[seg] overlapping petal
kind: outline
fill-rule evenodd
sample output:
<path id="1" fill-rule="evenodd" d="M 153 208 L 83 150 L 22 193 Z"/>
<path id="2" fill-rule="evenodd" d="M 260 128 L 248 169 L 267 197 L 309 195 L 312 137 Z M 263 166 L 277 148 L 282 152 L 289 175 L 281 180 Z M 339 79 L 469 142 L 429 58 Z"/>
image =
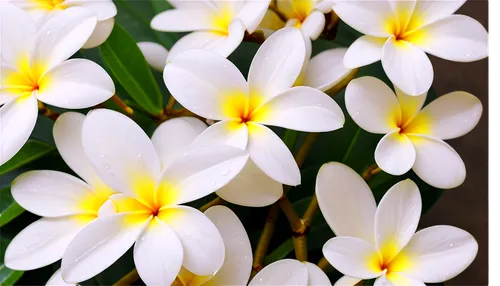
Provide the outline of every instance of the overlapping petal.
<path id="1" fill-rule="evenodd" d="M 375 160 L 377 165 L 386 172 L 393 175 L 400 175 L 404 174 L 410 170 L 414 163 L 416 158 L 416 151 L 410 139 L 405 134 L 401 134 L 399 130 L 397 130 L 385 135 L 379 142 L 375 150 Z"/>
<path id="2" fill-rule="evenodd" d="M 247 146 L 248 140 L 248 129 L 246 124 L 237 121 L 231 120 L 226 120 L 224 121 L 220 121 L 212 125 L 200 134 L 193 142 L 193 146 L 198 146 L 218 144 L 222 144 L 236 147 L 244 150 Z"/>
<path id="3" fill-rule="evenodd" d="M 333 87 L 348 75 L 352 71 L 343 65 L 343 58 L 346 52 L 346 48 L 337 48 L 323 51 L 310 59 L 307 66 L 304 71 L 304 75 L 302 85 L 308 86 L 325 92 Z"/>
<path id="4" fill-rule="evenodd" d="M 356 1 L 334 1 L 333 8 L 334 12 L 345 22 L 350 26 L 364 34 L 372 36 L 382 37 L 386 37 L 390 36 L 390 31 L 386 27 L 387 19 L 391 19 L 393 16 L 393 12 L 389 4 L 389 1 L 382 1 L 376 0 L 360 1 L 354 0 Z"/>
<path id="5" fill-rule="evenodd" d="M 380 37 L 375 37 L 364 35 L 359 38 L 350 45 L 346 53 L 343 61 L 344 65 L 348 68 L 356 68 L 370 64 L 381 60 L 382 56 L 382 49 L 386 41 L 386 38 Z"/>
<path id="6" fill-rule="evenodd" d="M 158 43 L 152 42 L 139 42 L 138 45 L 146 60 L 150 66 L 157 70 L 161 72 L 163 71 L 167 61 L 168 52 L 166 48 Z"/>
<path id="7" fill-rule="evenodd" d="M 291 259 L 284 259 L 272 263 L 268 265 L 255 275 L 255 277 L 250 281 L 249 286 L 258 285 L 308 285 L 308 270 L 306 265 L 297 260 Z"/>

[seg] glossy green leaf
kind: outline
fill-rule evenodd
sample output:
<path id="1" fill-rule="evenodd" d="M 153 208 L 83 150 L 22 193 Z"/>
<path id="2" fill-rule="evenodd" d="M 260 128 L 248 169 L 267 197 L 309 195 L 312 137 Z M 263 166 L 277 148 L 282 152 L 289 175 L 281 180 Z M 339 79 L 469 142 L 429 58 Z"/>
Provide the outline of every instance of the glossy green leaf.
<path id="1" fill-rule="evenodd" d="M 18 168 L 25 165 L 46 155 L 56 148 L 52 146 L 47 144 L 40 141 L 30 139 L 27 142 L 16 155 L 7 162 L 0 167 L 0 176 L 8 172 Z"/>
<path id="2" fill-rule="evenodd" d="M 133 100 L 140 106 L 149 113 L 157 115 L 162 111 L 163 105 L 163 96 L 142 53 L 136 43 L 133 37 L 122 27 L 116 23 L 110 36 L 106 42 L 100 46 L 102 56 L 113 75 L 125 89 Z"/>
<path id="3" fill-rule="evenodd" d="M 4 188 L 0 190 L 0 227 L 6 224 L 24 212 L 24 210 L 13 198 L 9 188 Z"/>
<path id="4" fill-rule="evenodd" d="M 5 251 L 10 241 L 7 237 L 0 236 L 0 285 L 5 285 L 5 286 L 9 285 L 14 285 L 15 282 L 23 275 L 24 271 L 20 271 L 12 270 L 6 267 L 4 263 L 4 259 Z"/>

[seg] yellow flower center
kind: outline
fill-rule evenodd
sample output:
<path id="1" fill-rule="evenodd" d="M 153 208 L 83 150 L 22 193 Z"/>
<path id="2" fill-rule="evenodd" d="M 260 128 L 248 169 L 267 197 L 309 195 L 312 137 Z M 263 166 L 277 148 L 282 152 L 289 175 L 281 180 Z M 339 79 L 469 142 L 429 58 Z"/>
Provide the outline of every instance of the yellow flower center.
<path id="1" fill-rule="evenodd" d="M 17 63 L 17 71 L 6 71 L 3 75 L 2 83 L 3 87 L 11 93 L 19 95 L 19 96 L 30 95 L 35 91 L 42 91 L 48 84 L 50 80 L 48 77 L 41 78 L 45 71 L 45 67 L 39 64 L 30 65 L 29 60 L 29 56 L 23 56 Z"/>
<path id="2" fill-rule="evenodd" d="M 229 26 L 233 18 L 234 14 L 231 4 L 227 2 L 223 2 L 223 3 L 219 5 L 223 5 L 223 6 L 213 17 L 213 25 L 216 30 L 221 33 L 227 35 Z"/>
<path id="3" fill-rule="evenodd" d="M 419 29 L 423 24 L 422 18 L 419 15 L 408 9 L 401 8 L 396 14 L 395 16 L 388 19 L 385 25 L 388 32 L 393 35 L 396 42 L 403 41 L 414 43 L 420 43 L 425 40 L 425 32 Z"/>
<path id="4" fill-rule="evenodd" d="M 381 248 L 380 253 L 374 255 L 368 258 L 368 264 L 369 268 L 376 272 L 381 272 L 385 271 L 385 274 L 388 276 L 389 280 L 391 275 L 402 271 L 407 270 L 411 267 L 411 262 L 407 254 L 403 252 L 398 252 L 400 248 L 396 244 L 392 243 L 388 243 L 383 247 Z"/>
<path id="5" fill-rule="evenodd" d="M 232 91 L 229 96 L 225 96 L 226 100 L 223 104 L 222 108 L 225 115 L 229 117 L 234 119 L 237 123 L 248 123 L 260 119 L 264 116 L 265 112 L 260 106 L 263 102 L 263 97 L 257 94 L 247 96 L 247 94 L 243 92 L 239 91 Z"/>
<path id="6" fill-rule="evenodd" d="M 32 0 L 36 6 L 40 9 L 51 11 L 54 10 L 62 10 L 66 8 L 66 5 L 64 4 L 64 0 Z"/>

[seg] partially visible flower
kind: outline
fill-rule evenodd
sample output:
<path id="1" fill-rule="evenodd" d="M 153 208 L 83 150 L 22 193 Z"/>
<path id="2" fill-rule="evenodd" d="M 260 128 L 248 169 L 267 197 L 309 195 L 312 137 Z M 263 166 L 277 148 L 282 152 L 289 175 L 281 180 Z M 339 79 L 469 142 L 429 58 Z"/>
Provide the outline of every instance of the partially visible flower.
<path id="1" fill-rule="evenodd" d="M 212 275 L 217 272 L 224 262 L 224 244 L 219 232 L 213 223 L 202 213 L 191 207 L 180 205 L 208 195 L 227 183 L 241 171 L 249 155 L 236 148 L 224 145 L 186 149 L 185 145 L 173 143 L 193 133 L 175 127 L 160 142 L 162 146 L 156 146 L 136 123 L 126 116 L 111 110 L 100 109 L 91 111 L 83 122 L 82 143 L 85 153 L 95 167 L 100 177 L 108 184 L 121 193 L 110 196 L 109 213 L 88 225 L 71 242 L 62 259 L 62 276 L 66 282 L 79 282 L 90 278 L 104 270 L 112 264 L 134 244 L 134 261 L 140 277 L 147 285 L 169 285 L 174 281 L 182 266 L 190 272 L 200 276 Z"/>
<path id="2" fill-rule="evenodd" d="M 140 42 L 136 44 L 138 45 L 146 60 L 151 67 L 158 71 L 163 72 L 165 66 L 167 61 L 168 54 L 168 50 L 163 46 L 157 43 L 153 42 Z"/>
<path id="3" fill-rule="evenodd" d="M 16 5 L 26 11 L 33 19 L 38 27 L 42 27 L 50 18 L 60 13 L 62 13 L 67 9 L 74 7 L 79 7 L 87 10 L 92 14 L 97 17 L 97 23 L 91 36 L 82 47 L 86 49 L 96 47 L 102 44 L 109 36 L 114 26 L 114 18 L 117 13 L 117 9 L 112 0 L 4 0 L 15 5 Z"/>
<path id="4" fill-rule="evenodd" d="M 422 203 L 419 190 L 416 184 L 408 179 L 398 183 L 388 190 L 377 207 L 371 191 L 366 183 L 355 171 L 340 163 L 332 162 L 323 165 L 318 173 L 316 184 L 316 193 L 320 209 L 328 224 L 336 235 L 323 246 L 323 253 L 332 266 L 347 276 L 340 279 L 335 285 L 354 285 L 361 280 L 377 278 L 374 285 L 424 285 L 424 283 L 440 283 L 456 276 L 469 266 L 477 254 L 478 244 L 468 232 L 452 226 L 440 225 L 427 228 L 416 232 L 422 209 Z"/>
<path id="5" fill-rule="evenodd" d="M 293 259 L 283 259 L 270 264 L 264 268 L 250 281 L 249 286 L 266 285 L 297 285 L 301 286 L 324 285 L 332 285 L 324 272 L 316 265 L 308 262 L 303 262 Z"/>
<path id="6" fill-rule="evenodd" d="M 297 79 L 294 84 L 294 86 L 307 86 L 326 92 L 338 84 L 350 74 L 351 74 L 352 70 L 345 67 L 343 63 L 343 59 L 347 49 L 345 48 L 337 48 L 324 50 L 313 57 L 311 57 L 312 51 L 311 42 L 309 39 L 305 39 L 306 47 L 306 54 L 304 63 L 301 71 Z"/>
<path id="7" fill-rule="evenodd" d="M 69 283 L 63 280 L 61 273 L 61 269 L 58 269 L 49 279 L 46 283 L 46 286 L 75 286 L 78 284 L 73 283 Z"/>
<path id="8" fill-rule="evenodd" d="M 355 68 L 367 65 L 381 60 L 385 72 L 393 83 L 407 94 L 412 95 L 419 95 L 429 90 L 432 84 L 434 76 L 433 67 L 426 53 L 448 60 L 460 62 L 470 62 L 485 58 L 488 54 L 488 34 L 484 27 L 473 18 L 463 15 L 452 15 L 466 0 L 449 1 L 409 0 L 405 1 L 387 0 L 334 0 L 333 10 L 347 24 L 365 35 L 356 40 L 349 48 L 343 63 L 349 68 Z"/>
<path id="9" fill-rule="evenodd" d="M 172 285 L 174 286 L 195 285 L 213 286 L 226 285 L 246 285 L 250 276 L 252 265 L 252 251 L 250 241 L 243 225 L 236 215 L 228 208 L 224 206 L 214 206 L 205 211 L 205 215 L 213 222 L 219 231 L 224 242 L 225 250 L 225 255 L 224 262 L 222 266 L 215 275 L 201 276 L 194 275 L 184 268 L 182 268 L 177 278 Z"/>
<path id="10" fill-rule="evenodd" d="M 328 13 L 332 11 L 333 0 L 280 0 L 276 1 L 276 10 L 280 15 L 276 14 L 273 10 L 268 10 L 259 28 L 261 30 L 263 30 L 265 35 L 267 35 L 283 27 L 295 27 L 300 29 L 306 37 L 315 40 L 319 37 L 323 30 L 325 25 L 325 17 L 324 13 Z M 287 18 L 283 20 L 281 17 Z"/>
<path id="11" fill-rule="evenodd" d="M 396 87 L 396 94 L 382 81 L 373 77 L 362 77 L 351 81 L 346 90 L 345 99 L 347 111 L 356 123 L 366 131 L 379 134 L 386 134 L 378 144 L 375 153 L 375 160 L 379 167 L 386 172 L 395 175 L 401 175 L 412 169 L 425 182 L 435 187 L 446 189 L 457 187 L 465 180 L 466 172 L 464 163 L 457 152 L 443 140 L 452 139 L 465 135 L 477 125 L 482 113 L 482 104 L 474 95 L 460 91 L 450 93 L 439 97 L 421 110 L 426 98 L 426 93 L 419 96 L 409 96 Z"/>
<path id="12" fill-rule="evenodd" d="M 64 108 L 86 108 L 100 103 L 111 97 L 114 93 L 114 85 L 112 80 L 103 68 L 91 61 L 83 59 L 67 59 L 81 48 L 93 31 L 96 23 L 96 18 L 88 9 L 76 8 L 70 8 L 50 18 L 39 31 L 28 14 L 15 6 L 8 4 L 0 4 L 1 37 L 0 92 L 0 122 L 0 165 L 6 162 L 15 155 L 28 139 L 34 127 L 38 113 L 38 100 L 51 105 Z"/>
<path id="13" fill-rule="evenodd" d="M 7 247 L 5 257 L 5 263 L 8 268 L 19 270 L 29 270 L 39 268 L 50 264 L 62 258 L 63 254 L 70 242 L 81 229 L 98 217 L 101 207 L 113 192 L 96 174 L 91 164 L 83 151 L 81 140 L 82 125 L 85 116 L 79 113 L 69 112 L 61 115 L 55 123 L 53 133 L 56 146 L 61 156 L 68 165 L 82 180 L 71 175 L 57 171 L 32 171 L 22 174 L 13 181 L 11 190 L 14 198 L 22 207 L 31 212 L 42 217 L 27 227 L 18 234 Z M 58 279 L 59 269 L 54 275 L 53 279 Z"/>
<path id="14" fill-rule="evenodd" d="M 264 16 L 270 0 L 239 0 L 229 1 L 219 0 L 209 1 L 205 0 L 199 1 L 187 1 L 171 0 L 170 3 L 176 8 L 165 11 L 155 16 L 151 23 L 151 27 L 156 30 L 168 32 L 188 32 L 195 31 L 179 39 L 169 52 L 169 59 L 181 52 L 191 49 L 198 49 L 202 48 L 214 51 L 225 57 L 229 56 L 239 45 L 243 39 L 245 32 L 253 33 Z"/>
<path id="15" fill-rule="evenodd" d="M 300 171 L 290 151 L 278 136 L 265 125 L 277 126 L 306 132 L 323 132 L 335 130 L 343 126 L 344 118 L 342 111 L 332 98 L 313 88 L 302 86 L 292 88 L 301 70 L 305 57 L 305 45 L 302 33 L 297 28 L 284 28 L 274 34 L 263 43 L 252 62 L 247 82 L 236 66 L 228 60 L 213 52 L 201 50 L 188 51 L 178 55 L 165 67 L 164 78 L 167 87 L 178 102 L 193 112 L 208 119 L 221 120 L 204 131 L 193 144 L 206 145 L 221 143 L 230 145 L 250 151 L 250 159 L 242 173 L 226 186 L 216 193 L 222 198 L 236 204 L 248 206 L 264 206 L 274 203 L 282 194 L 282 184 L 293 185 L 300 185 Z"/>

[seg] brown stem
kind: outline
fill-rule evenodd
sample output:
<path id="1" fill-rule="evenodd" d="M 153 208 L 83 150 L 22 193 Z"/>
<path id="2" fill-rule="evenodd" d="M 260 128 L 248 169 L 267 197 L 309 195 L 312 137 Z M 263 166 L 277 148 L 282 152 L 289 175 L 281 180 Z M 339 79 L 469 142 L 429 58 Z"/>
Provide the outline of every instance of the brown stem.
<path id="1" fill-rule="evenodd" d="M 326 271 L 330 269 L 332 267 L 325 257 L 322 257 L 317 264 L 318 267 L 324 271 Z"/>
<path id="2" fill-rule="evenodd" d="M 263 263 L 265 256 L 266 256 L 270 241 L 273 235 L 275 230 L 276 222 L 278 218 L 280 208 L 277 202 L 270 207 L 263 230 L 258 243 L 257 247 L 255 251 L 254 258 L 252 273 L 252 277 L 263 268 Z"/>
<path id="3" fill-rule="evenodd" d="M 140 279 L 138 272 L 136 271 L 138 270 L 134 268 L 132 271 L 127 274 L 114 284 L 112 285 L 115 286 L 126 286 L 131 285 L 135 282 Z"/>
<path id="4" fill-rule="evenodd" d="M 288 17 L 278 9 L 277 5 L 277 1 L 281 1 L 282 0 L 278 0 L 276 1 L 272 1 L 269 6 L 268 9 L 275 13 L 280 19 L 281 20 L 286 23 L 288 21 Z"/>
<path id="5" fill-rule="evenodd" d="M 60 114 L 48 108 L 46 105 L 39 101 L 38 103 L 39 113 L 39 114 L 48 118 L 55 121 L 60 115 Z"/>
<path id="6" fill-rule="evenodd" d="M 265 37 L 263 32 L 261 31 L 254 31 L 254 32 L 250 34 L 247 32 L 245 32 L 244 38 L 243 40 L 247 42 L 253 42 L 258 44 L 262 44 L 265 40 Z"/>
<path id="7" fill-rule="evenodd" d="M 165 108 L 167 114 L 168 114 L 173 111 L 173 108 L 176 102 L 176 99 L 172 96 L 171 96 L 168 102 L 166 107 Z"/>
<path id="8" fill-rule="evenodd" d="M 322 35 L 325 38 L 329 40 L 334 40 L 336 37 L 338 29 L 338 25 L 340 20 L 334 11 L 331 12 L 325 15 L 326 22 L 325 25 Z"/>
<path id="9" fill-rule="evenodd" d="M 317 139 L 319 137 L 320 133 L 309 133 L 305 138 L 303 143 L 296 155 L 295 160 L 300 169 L 304 162 L 311 150 L 313 145 Z"/>
<path id="10" fill-rule="evenodd" d="M 293 208 L 293 207 L 291 203 L 288 198 L 284 195 L 283 195 L 278 202 L 279 202 L 280 207 L 283 212 L 289 221 L 292 230 L 294 234 L 295 235 L 299 235 L 303 233 L 305 229 L 304 223 L 303 222 L 299 217 Z"/>
<path id="11" fill-rule="evenodd" d="M 131 117 L 134 113 L 134 110 L 130 107 L 120 98 L 115 94 L 110 98 L 125 114 L 126 114 Z"/>
<path id="12" fill-rule="evenodd" d="M 381 172 L 381 170 L 377 165 L 376 163 L 375 163 L 370 166 L 363 172 L 362 177 L 365 181 L 369 181 L 372 177 L 380 172 Z"/>
<path id="13" fill-rule="evenodd" d="M 226 203 L 222 198 L 218 197 L 207 203 L 198 209 L 202 212 L 204 212 L 208 209 L 213 206 L 220 205 L 222 205 Z"/>
<path id="14" fill-rule="evenodd" d="M 316 195 L 317 194 L 314 194 L 308 207 L 305 212 L 302 220 L 303 220 L 306 227 L 306 228 L 310 227 L 313 218 L 317 212 L 319 205 L 318 206 L 318 201 Z"/>
<path id="15" fill-rule="evenodd" d="M 306 261 L 308 260 L 307 241 L 306 235 L 301 235 L 299 236 L 293 236 L 292 239 L 294 246 L 295 251 L 296 259 L 300 261 Z"/>

